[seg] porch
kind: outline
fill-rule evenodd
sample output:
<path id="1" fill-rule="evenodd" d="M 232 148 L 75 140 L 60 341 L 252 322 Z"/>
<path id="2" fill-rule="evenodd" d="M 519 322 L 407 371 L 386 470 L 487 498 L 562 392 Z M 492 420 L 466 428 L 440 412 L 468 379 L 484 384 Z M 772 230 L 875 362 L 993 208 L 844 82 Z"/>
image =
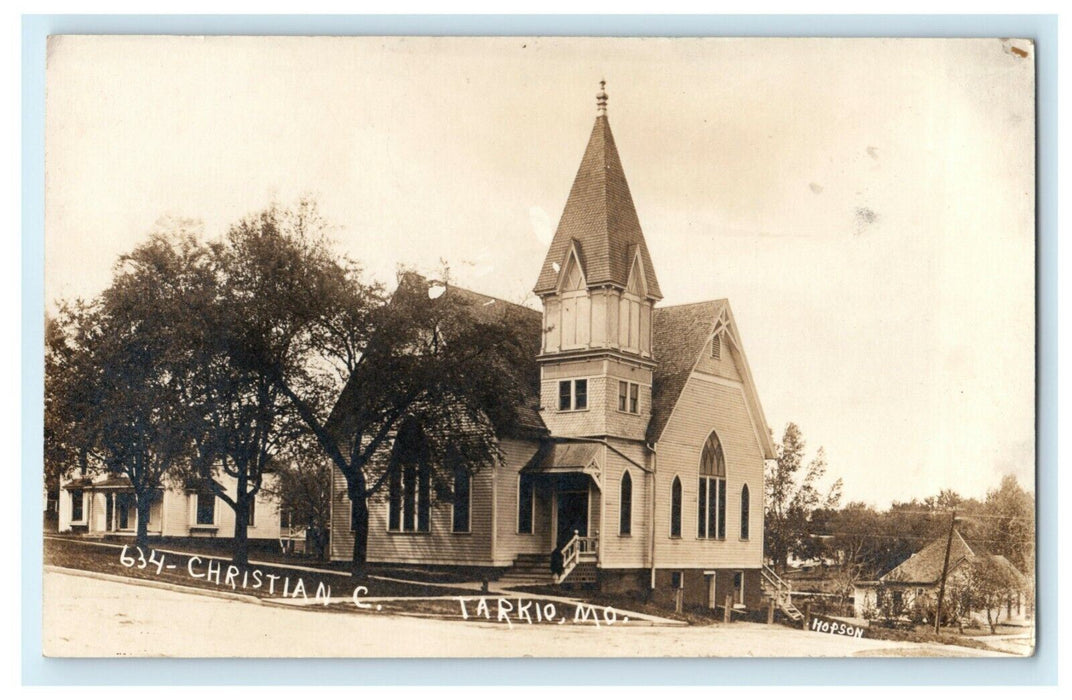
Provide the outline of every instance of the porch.
<path id="1" fill-rule="evenodd" d="M 548 583 L 561 583 L 572 574 L 575 581 L 581 576 L 595 580 L 595 571 L 599 563 L 599 541 L 602 491 L 600 459 L 603 447 L 596 443 L 557 441 L 546 444 L 520 472 L 518 494 L 518 520 L 520 532 L 543 532 L 543 539 L 539 544 L 540 554 L 519 554 L 502 580 Z M 550 521 L 547 527 L 533 527 L 538 512 Z M 538 510 L 534 507 L 537 499 L 548 506 Z"/>

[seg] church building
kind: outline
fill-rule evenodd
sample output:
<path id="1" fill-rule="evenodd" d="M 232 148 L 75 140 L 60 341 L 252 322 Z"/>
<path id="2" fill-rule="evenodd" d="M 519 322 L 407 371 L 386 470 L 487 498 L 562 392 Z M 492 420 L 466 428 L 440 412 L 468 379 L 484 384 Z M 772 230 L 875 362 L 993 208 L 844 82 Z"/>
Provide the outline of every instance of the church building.
<path id="1" fill-rule="evenodd" d="M 771 582 L 763 567 L 764 460 L 775 459 L 775 450 L 729 302 L 721 299 L 675 306 L 664 306 L 657 271 L 646 243 L 607 117 L 607 94 L 600 88 L 595 122 L 549 250 L 534 277 L 543 312 L 515 306 L 526 320 L 523 331 L 530 335 L 539 375 L 527 431 L 499 437 L 504 460 L 495 468 L 457 477 L 452 503 L 417 504 L 425 513 L 393 515 L 390 497 L 370 504 L 368 562 L 481 569 L 500 582 L 589 583 L 607 591 L 649 592 L 659 601 L 716 607 L 731 597 L 734 607 L 758 608 Z M 354 546 L 344 477 L 334 469 L 331 551 L 333 559 L 349 560 Z M 452 287 L 451 293 L 466 295 L 480 308 L 510 303 Z"/>

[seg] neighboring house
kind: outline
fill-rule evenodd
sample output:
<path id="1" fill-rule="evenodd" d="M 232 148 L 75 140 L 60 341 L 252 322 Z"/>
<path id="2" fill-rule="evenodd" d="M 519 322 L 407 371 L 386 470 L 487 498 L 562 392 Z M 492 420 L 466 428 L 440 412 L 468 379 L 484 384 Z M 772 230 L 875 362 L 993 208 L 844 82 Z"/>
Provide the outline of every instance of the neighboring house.
<path id="1" fill-rule="evenodd" d="M 882 609 L 886 604 L 894 610 L 909 610 L 917 601 L 932 604 L 936 602 L 940 587 L 947 543 L 947 537 L 941 537 L 932 541 L 876 581 L 858 582 L 854 592 L 854 608 L 856 616 L 864 618 L 869 610 Z M 952 538 L 949 542 L 949 557 L 946 578 L 946 592 L 950 593 L 959 587 L 969 566 L 980 557 L 988 557 L 998 566 L 1005 570 L 1010 579 L 1020 582 L 1021 591 L 1027 589 L 1027 578 L 1003 556 L 988 553 L 978 541 L 971 544 L 963 538 L 958 530 L 954 529 Z M 1019 608 L 1020 600 L 1018 594 L 1015 604 Z M 881 600 L 886 595 L 891 597 L 890 601 Z"/>
<path id="2" fill-rule="evenodd" d="M 135 535 L 137 530 L 137 514 L 134 490 L 126 476 L 102 475 L 93 477 L 64 478 L 61 482 L 59 502 L 59 531 L 100 535 Z M 148 530 L 149 536 L 172 537 L 234 537 L 234 511 L 211 491 L 169 486 L 159 490 L 150 508 Z M 280 539 L 280 516 L 278 505 L 262 488 L 255 498 L 247 534 L 250 539 Z M 236 493 L 235 480 L 225 476 L 219 483 L 224 484 L 227 493 L 232 496 Z M 276 477 L 267 473 L 264 477 L 266 484 Z"/>
<path id="3" fill-rule="evenodd" d="M 463 469 L 456 475 L 452 498 L 431 502 L 421 465 L 405 468 L 385 486 L 387 497 L 371 502 L 368 561 L 486 569 L 486 575 L 518 580 L 549 580 L 553 551 L 565 570 L 553 580 L 595 582 L 604 590 L 653 590 L 657 599 L 713 607 L 731 596 L 735 606 L 758 607 L 762 590 L 764 462 L 776 453 L 728 300 L 656 308 L 662 294 L 608 122 L 602 93 L 596 121 L 551 245 L 537 275 L 535 291 L 542 301 L 543 313 L 453 287 L 446 292 L 469 300 L 478 314 L 513 308 L 519 333 L 531 342 L 534 354 L 531 405 L 522 406 L 522 426 L 498 436 L 505 463 L 470 476 Z M 345 561 L 352 555 L 351 508 L 343 475 L 334 469 L 330 556 Z M 419 453 L 419 427 L 400 431 L 392 443 L 399 464 Z M 333 416 L 336 426 L 346 424 L 345 389 Z"/>

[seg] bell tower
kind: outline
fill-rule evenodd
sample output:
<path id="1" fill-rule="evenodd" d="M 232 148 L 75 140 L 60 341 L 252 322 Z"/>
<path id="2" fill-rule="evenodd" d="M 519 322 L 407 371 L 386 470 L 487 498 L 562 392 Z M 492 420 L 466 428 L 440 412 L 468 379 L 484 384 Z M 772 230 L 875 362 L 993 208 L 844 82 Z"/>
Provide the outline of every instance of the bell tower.
<path id="1" fill-rule="evenodd" d="M 651 414 L 651 378 L 656 359 L 652 354 L 652 321 L 654 305 L 662 296 L 608 121 L 605 82 L 600 81 L 595 124 L 534 291 L 541 298 L 544 309 L 541 355 L 541 411 L 545 423 L 554 435 L 566 437 L 589 436 L 612 436 L 642 440 Z"/>

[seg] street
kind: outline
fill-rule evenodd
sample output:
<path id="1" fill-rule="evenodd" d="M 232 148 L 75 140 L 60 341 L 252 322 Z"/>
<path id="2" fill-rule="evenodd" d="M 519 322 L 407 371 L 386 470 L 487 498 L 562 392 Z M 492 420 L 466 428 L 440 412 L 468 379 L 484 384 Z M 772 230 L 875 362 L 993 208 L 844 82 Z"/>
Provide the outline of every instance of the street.
<path id="1" fill-rule="evenodd" d="M 752 623 L 693 627 L 554 625 L 527 625 L 436 620 L 386 614 L 329 612 L 312 608 L 298 609 L 175 591 L 51 571 L 44 572 L 44 655 L 62 657 L 167 656 L 174 657 L 515 657 L 527 656 L 560 657 L 844 656 L 1002 656 L 966 648 L 841 637 Z"/>

